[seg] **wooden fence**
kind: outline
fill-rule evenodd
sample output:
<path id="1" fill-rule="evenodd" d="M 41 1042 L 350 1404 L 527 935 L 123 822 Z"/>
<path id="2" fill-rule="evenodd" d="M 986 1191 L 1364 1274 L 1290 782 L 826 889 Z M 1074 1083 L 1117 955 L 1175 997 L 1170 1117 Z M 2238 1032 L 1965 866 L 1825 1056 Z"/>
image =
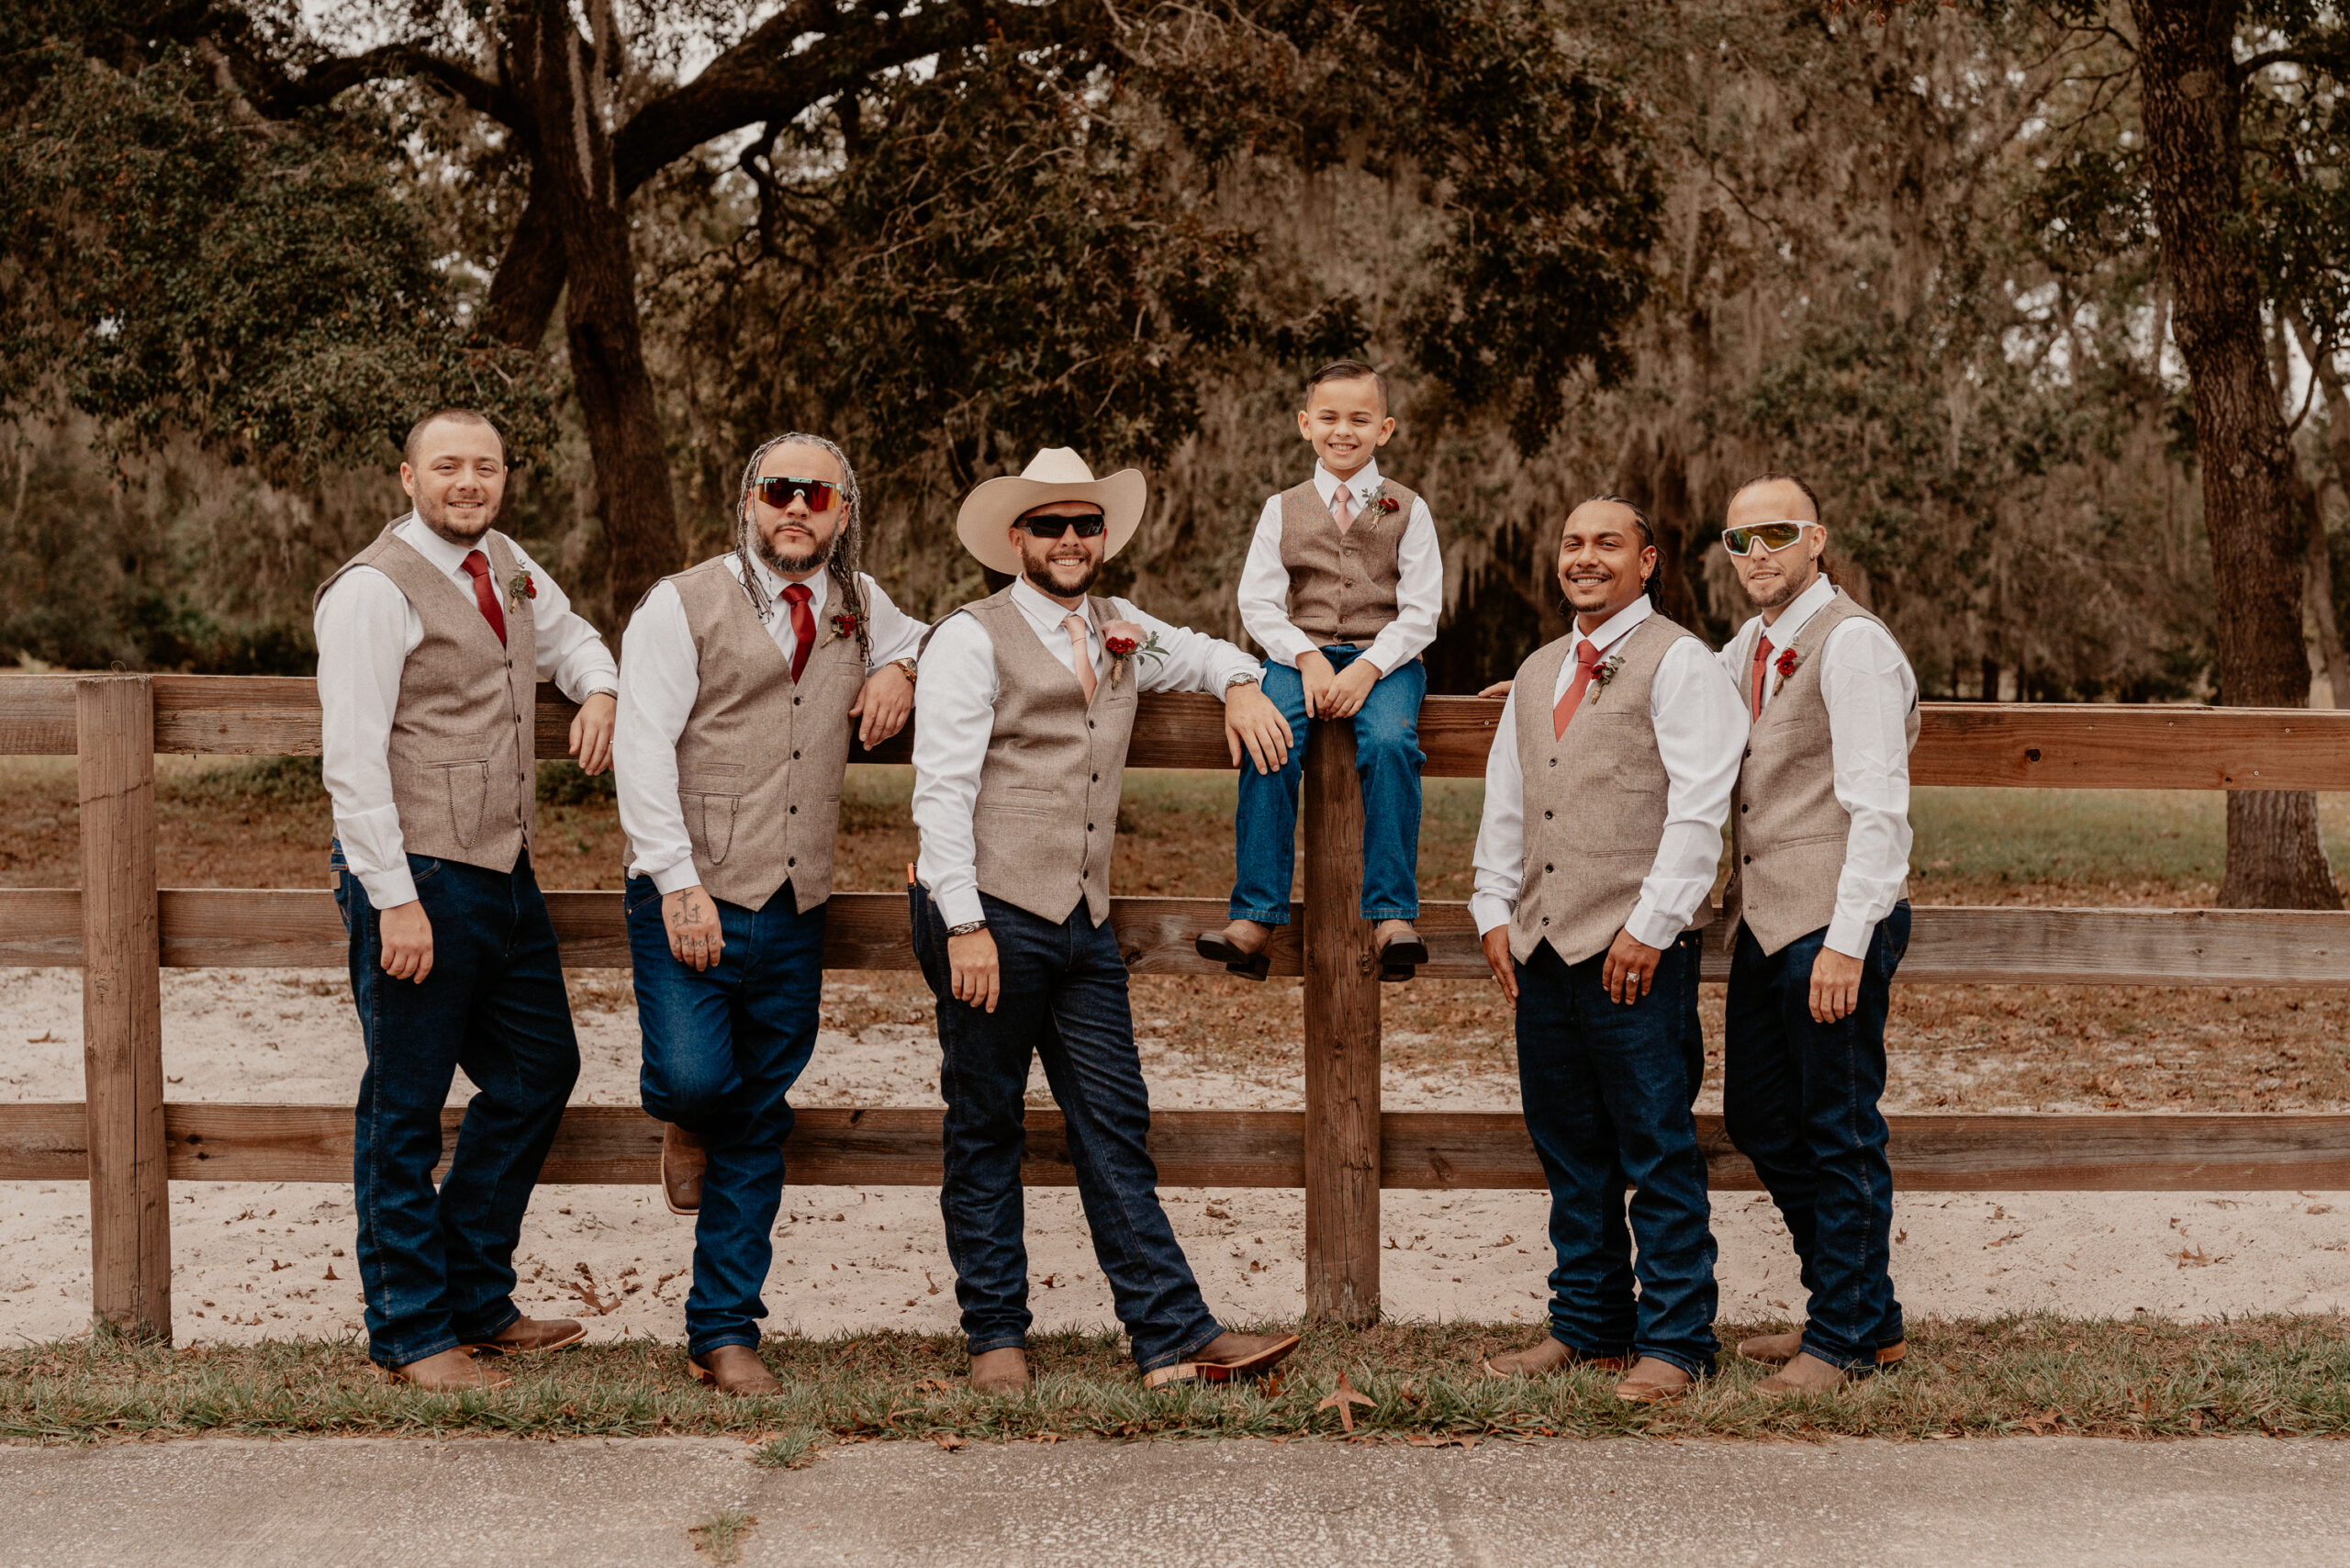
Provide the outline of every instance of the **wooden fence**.
<path id="1" fill-rule="evenodd" d="M 164 1103 L 160 968 L 341 966 L 345 937 L 328 890 L 158 890 L 155 884 L 154 755 L 316 755 L 320 739 L 315 687 L 303 678 L 111 676 L 0 676 L 0 754 L 79 755 L 82 888 L 0 890 L 0 965 L 79 966 L 84 970 L 85 1102 L 0 1105 L 0 1180 L 90 1181 L 95 1311 L 134 1333 L 170 1334 L 168 1182 L 175 1180 L 349 1182 L 352 1127 L 350 1106 Z M 1516 1114 L 1382 1112 L 1379 988 L 1367 925 L 1359 920 L 1360 812 L 1348 732 L 1318 726 L 1307 756 L 1304 902 L 1272 950 L 1274 973 L 1304 976 L 1304 1110 L 1161 1112 L 1150 1143 L 1167 1185 L 1304 1188 L 1309 1313 L 1352 1323 L 1378 1316 L 1381 1188 L 1540 1188 L 1541 1175 Z M 2350 712 L 1929 703 L 1912 767 L 1916 783 L 1987 787 L 2350 790 Z M 1892 1116 L 1895 1181 L 1905 1190 L 2350 1188 L 2350 1114 L 1908 1114 Z M 1920 907 L 1901 982 L 2350 986 L 2350 913 Z M 787 1148 L 795 1184 L 929 1185 L 940 1180 L 940 1113 L 933 1108 L 805 1110 Z M 543 1178 L 554 1182 L 650 1183 L 656 1179 L 659 1126 L 632 1107 L 576 1107 L 567 1114 Z M 1222 974 L 1191 950 L 1191 934 L 1224 919 L 1221 899 L 1117 899 L 1112 919 L 1135 973 Z M 1130 767 L 1228 769 L 1217 703 L 1208 697 L 1146 697 L 1134 732 Z M 830 906 L 827 968 L 912 969 L 902 894 L 838 893 Z M 1421 715 L 1429 776 L 1481 776 L 1500 703 L 1432 697 Z M 627 948 L 619 892 L 558 891 L 547 897 L 568 967 L 624 967 Z M 1464 905 L 1426 906 L 1431 978 L 1483 978 L 1487 971 Z M 1034 1184 L 1072 1182 L 1059 1115 L 1031 1111 L 1024 1178 Z M 1757 1185 L 1714 1116 L 1699 1119 L 1716 1187 Z M 572 708 L 543 687 L 536 739 L 541 757 L 563 756 Z M 904 761 L 903 735 L 861 761 Z M 1707 978 L 1724 979 L 1725 961 L 1709 950 Z"/>

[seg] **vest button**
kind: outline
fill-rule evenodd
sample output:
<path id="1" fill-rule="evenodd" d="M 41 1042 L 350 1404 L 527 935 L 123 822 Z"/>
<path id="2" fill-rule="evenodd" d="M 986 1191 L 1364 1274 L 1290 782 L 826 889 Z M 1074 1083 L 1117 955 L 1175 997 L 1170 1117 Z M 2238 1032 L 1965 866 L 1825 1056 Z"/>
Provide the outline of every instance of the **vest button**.
<path id="1" fill-rule="evenodd" d="M 1547 926 L 1550 922 L 1549 917 L 1542 917 L 1541 921 L 1541 924 Z"/>
<path id="2" fill-rule="evenodd" d="M 794 750 L 791 755 L 794 760 L 800 759 L 801 753 L 798 750 Z"/>
<path id="3" fill-rule="evenodd" d="M 1090 822 L 1087 825 L 1087 831 L 1090 833 L 1095 831 L 1095 824 Z"/>
<path id="4" fill-rule="evenodd" d="M 796 857 L 788 857 L 787 862 L 788 868 L 792 867 L 796 867 Z"/>
<path id="5" fill-rule="evenodd" d="M 1750 746 L 1744 752 L 1744 758 L 1751 759 L 1752 754 Z"/>
<path id="6" fill-rule="evenodd" d="M 1555 768 L 1558 759 L 1554 756 L 1549 760 L 1549 767 Z"/>
<path id="7" fill-rule="evenodd" d="M 797 804 L 789 806 L 789 814 L 797 814 Z"/>
<path id="8" fill-rule="evenodd" d="M 1096 726 L 1094 721 L 1089 720 L 1088 724 L 1089 730 L 1093 730 Z"/>
<path id="9" fill-rule="evenodd" d="M 1545 869 L 1547 873 L 1555 873 L 1555 864 L 1546 863 Z"/>
<path id="10" fill-rule="evenodd" d="M 801 704 L 801 699 L 796 695 L 793 700 L 793 706 L 798 706 Z"/>
<path id="11" fill-rule="evenodd" d="M 1550 810 L 1546 810 L 1544 813 L 1545 820 L 1551 820 L 1554 816 L 1554 812 Z"/>
<path id="12" fill-rule="evenodd" d="M 1747 804 L 1741 803 L 1740 809 L 1741 814 L 1747 813 L 1749 807 Z"/>
<path id="13" fill-rule="evenodd" d="M 1100 774 L 1097 772 L 1091 775 L 1091 781 L 1096 782 L 1100 782 Z"/>
<path id="14" fill-rule="evenodd" d="M 1751 855 L 1747 855 L 1742 857 L 1742 864 L 1751 865 L 1752 857 Z"/>

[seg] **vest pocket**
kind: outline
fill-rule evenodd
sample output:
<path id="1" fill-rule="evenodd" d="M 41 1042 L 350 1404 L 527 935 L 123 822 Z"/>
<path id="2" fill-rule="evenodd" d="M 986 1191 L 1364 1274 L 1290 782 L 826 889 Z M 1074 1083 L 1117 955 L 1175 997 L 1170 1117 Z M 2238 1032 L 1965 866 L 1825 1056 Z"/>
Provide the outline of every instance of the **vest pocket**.
<path id="1" fill-rule="evenodd" d="M 992 792 L 986 808 L 992 812 L 1023 814 L 1051 815 L 1064 810 L 1061 792 L 1049 789 L 1024 787 L 1007 787 Z"/>
<path id="2" fill-rule="evenodd" d="M 489 764 L 487 758 L 429 763 L 426 767 L 442 776 L 449 805 L 452 833 L 460 847 L 471 847 L 479 831 L 486 806 Z"/>

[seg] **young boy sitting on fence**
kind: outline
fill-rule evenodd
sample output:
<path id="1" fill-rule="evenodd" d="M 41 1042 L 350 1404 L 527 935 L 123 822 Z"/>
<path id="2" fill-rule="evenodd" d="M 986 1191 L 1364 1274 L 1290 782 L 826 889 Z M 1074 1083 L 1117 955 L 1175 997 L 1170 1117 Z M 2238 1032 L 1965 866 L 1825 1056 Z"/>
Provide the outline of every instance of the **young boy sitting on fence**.
<path id="1" fill-rule="evenodd" d="M 1428 956 L 1412 923 L 1418 915 L 1416 865 L 1421 794 L 1417 716 L 1427 681 L 1419 655 L 1433 638 L 1443 599 L 1442 555 L 1425 500 L 1381 474 L 1374 455 L 1394 432 L 1384 380 L 1366 363 L 1341 359 L 1312 375 L 1298 428 L 1319 459 L 1309 479 L 1267 499 L 1237 590 L 1242 623 L 1266 652 L 1263 686 L 1297 737 L 1285 766 L 1270 775 L 1242 768 L 1235 824 L 1237 877 L 1225 930 L 1196 937 L 1198 952 L 1255 980 L 1266 977 L 1272 930 L 1289 923 L 1302 759 L 1310 721 L 1351 722 L 1364 800 L 1362 917 L 1373 922 L 1383 979 L 1406 979 Z"/>

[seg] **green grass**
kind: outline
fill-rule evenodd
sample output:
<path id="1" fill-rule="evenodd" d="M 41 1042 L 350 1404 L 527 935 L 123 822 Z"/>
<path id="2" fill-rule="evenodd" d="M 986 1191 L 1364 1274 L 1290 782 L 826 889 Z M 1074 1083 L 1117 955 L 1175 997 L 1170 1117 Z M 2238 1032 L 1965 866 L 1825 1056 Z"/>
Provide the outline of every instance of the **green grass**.
<path id="1" fill-rule="evenodd" d="M 1355 1437 L 1417 1442 L 1621 1436 L 1940 1438 L 2053 1432 L 2147 1439 L 2222 1434 L 2350 1436 L 2350 1323 L 2336 1317 L 2270 1317 L 2207 1325 L 2030 1317 L 1914 1325 L 1906 1367 L 1830 1394 L 1780 1402 L 1751 1390 L 1764 1372 L 1726 1356 L 1721 1372 L 1679 1401 L 1651 1407 L 1619 1405 L 1604 1372 L 1498 1383 L 1478 1374 L 1479 1357 L 1528 1341 L 1521 1326 L 1391 1324 L 1360 1332 L 1315 1328 L 1278 1381 L 1257 1386 L 1182 1385 L 1145 1393 L 1113 1334 L 1040 1335 L 1030 1347 L 1039 1383 L 1021 1397 L 976 1395 L 960 1383 L 965 1362 L 958 1336 L 873 1333 L 824 1340 L 774 1337 L 762 1349 L 786 1388 L 778 1397 L 733 1401 L 688 1380 L 681 1350 L 642 1339 L 599 1345 L 519 1363 L 513 1384 L 486 1393 L 438 1396 L 375 1383 L 355 1342 L 297 1341 L 175 1350 L 102 1337 L 0 1352 L 0 1439 L 63 1444 L 206 1435 L 527 1436 L 551 1438 L 726 1434 L 757 1444 L 760 1462 L 791 1467 L 822 1443 L 908 1439 L 988 1440 L 1154 1438 L 1310 1439 L 1342 1436 L 1336 1414 L 1316 1409 L 1342 1373 L 1374 1403 L 1356 1408 Z M 1753 1328 L 1723 1327 L 1725 1344 Z"/>

